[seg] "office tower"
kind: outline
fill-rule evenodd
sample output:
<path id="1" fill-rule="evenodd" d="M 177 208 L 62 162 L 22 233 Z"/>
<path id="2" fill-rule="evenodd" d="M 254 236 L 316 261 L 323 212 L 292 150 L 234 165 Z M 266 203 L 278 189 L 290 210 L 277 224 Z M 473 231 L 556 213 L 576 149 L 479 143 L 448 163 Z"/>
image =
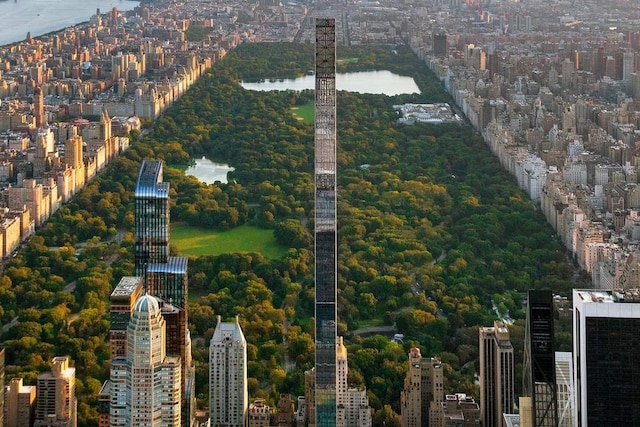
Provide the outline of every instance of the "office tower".
<path id="1" fill-rule="evenodd" d="M 401 427 L 415 427 L 430 426 L 444 399 L 443 382 L 443 369 L 440 360 L 436 358 L 423 358 L 419 348 L 412 347 L 408 355 L 409 367 L 401 395 Z"/>
<path id="2" fill-rule="evenodd" d="M 209 372 L 209 403 L 210 421 L 212 426 L 237 427 L 244 427 L 246 422 L 246 416 L 248 405 L 247 367 L 247 345 L 237 317 L 234 322 L 220 322 L 222 317 L 218 316 L 218 322 L 210 343 Z"/>
<path id="3" fill-rule="evenodd" d="M 488 426 L 503 427 L 503 413 L 513 413 L 514 407 L 514 360 L 513 347 L 510 341 L 509 332 L 503 321 L 495 321 L 493 327 L 480 327 L 479 332 L 480 376 L 480 405 L 482 425 Z"/>
<path id="4" fill-rule="evenodd" d="M 146 272 L 146 265 L 153 263 L 166 263 L 169 253 L 169 183 L 163 183 L 163 165 L 161 161 L 143 160 L 140 168 L 135 190 L 135 276 L 144 276 Z"/>
<path id="5" fill-rule="evenodd" d="M 533 427 L 558 427 L 558 407 L 555 372 L 556 372 L 553 334 L 554 330 L 553 321 L 554 316 L 553 297 L 550 290 L 529 290 L 528 298 L 527 321 L 525 331 L 525 353 L 523 371 L 523 393 L 531 398 Z"/>
<path id="6" fill-rule="evenodd" d="M 573 361 L 571 352 L 555 352 L 555 371 L 557 398 L 558 414 L 558 427 L 574 427 L 576 420 L 574 400 L 573 371 L 574 373 Z"/>
<path id="7" fill-rule="evenodd" d="M 33 425 L 35 416 L 36 402 L 36 386 L 23 386 L 23 378 L 12 378 L 5 390 L 4 407 L 4 427 L 29 427 Z"/>
<path id="8" fill-rule="evenodd" d="M 343 337 L 338 337 L 338 341 L 336 349 L 336 359 L 337 363 L 336 376 L 336 400 L 337 404 L 336 421 L 338 427 L 371 427 L 371 411 L 366 391 L 348 387 L 348 363 L 347 350 L 343 343 Z"/>
<path id="9" fill-rule="evenodd" d="M 315 423 L 317 427 L 334 427 L 336 423 L 336 392 L 337 280 L 336 178 L 336 110 L 335 61 L 336 55 L 335 32 L 335 19 L 329 18 L 316 18 L 315 73 L 315 288 Z"/>
<path id="10" fill-rule="evenodd" d="M 36 420 L 34 426 L 77 427 L 77 400 L 75 394 L 75 368 L 69 366 L 69 359 L 66 357 L 55 357 L 52 361 L 52 367 L 51 372 L 44 373 L 39 375 L 37 380 L 36 399 Z"/>
<path id="11" fill-rule="evenodd" d="M 163 426 L 179 427 L 181 423 L 181 361 L 179 357 L 166 355 L 165 321 L 162 317 L 158 300 L 149 294 L 145 294 L 137 299 L 127 330 L 127 345 L 126 356 L 117 357 L 112 360 L 110 375 L 110 394 L 111 398 L 110 417 L 111 426 Z"/>
<path id="12" fill-rule="evenodd" d="M 577 426 L 640 425 L 640 406 L 638 402 L 640 398 L 640 366 L 637 361 L 637 353 L 640 348 L 640 290 L 615 291 L 577 290 L 573 289 L 573 356 L 575 395 L 577 406 Z"/>
<path id="13" fill-rule="evenodd" d="M 143 282 L 141 277 L 129 276 L 124 276 L 119 282 L 111 294 L 110 299 L 110 332 L 109 336 L 110 354 L 112 359 L 119 356 L 126 356 L 127 342 L 127 330 L 134 308 L 136 302 L 143 292 Z"/>

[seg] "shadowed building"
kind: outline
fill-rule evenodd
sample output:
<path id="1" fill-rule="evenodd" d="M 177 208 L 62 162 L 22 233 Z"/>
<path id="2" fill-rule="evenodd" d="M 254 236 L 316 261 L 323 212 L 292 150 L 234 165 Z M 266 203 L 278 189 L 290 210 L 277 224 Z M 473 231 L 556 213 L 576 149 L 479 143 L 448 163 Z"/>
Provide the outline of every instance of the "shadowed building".
<path id="1" fill-rule="evenodd" d="M 636 289 L 622 291 L 578 290 L 573 289 L 573 341 L 574 391 L 577 404 L 577 426 L 599 426 L 640 425 L 640 386 L 640 366 L 637 360 L 637 353 L 640 348 L 640 291 Z"/>
<path id="2" fill-rule="evenodd" d="M 69 359 L 66 357 L 55 357 L 52 362 L 52 367 L 51 372 L 44 373 L 39 375 L 37 380 L 36 401 L 36 420 L 34 426 L 77 427 L 77 401 L 75 393 L 75 368 L 69 366 Z"/>
<path id="3" fill-rule="evenodd" d="M 496 321 L 493 327 L 483 327 L 479 329 L 480 377 L 480 409 L 482 425 L 487 426 L 502 427 L 504 422 L 503 413 L 511 414 L 514 410 L 514 352 L 506 324 L 500 321 Z"/>

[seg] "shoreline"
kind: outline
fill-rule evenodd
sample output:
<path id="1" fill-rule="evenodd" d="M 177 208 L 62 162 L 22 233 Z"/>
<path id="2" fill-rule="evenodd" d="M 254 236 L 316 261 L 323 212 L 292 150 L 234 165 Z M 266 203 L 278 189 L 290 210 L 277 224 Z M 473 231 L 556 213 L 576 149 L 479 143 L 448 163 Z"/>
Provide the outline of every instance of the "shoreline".
<path id="1" fill-rule="evenodd" d="M 37 29 L 33 30 L 29 30 L 27 26 L 24 27 L 24 34 L 17 40 L 4 42 L 0 40 L 0 49 L 26 42 L 26 35 L 30 32 L 32 39 L 37 40 L 43 37 L 51 36 L 73 28 L 89 25 L 91 17 L 95 16 L 97 8 L 101 10 L 100 16 L 108 15 L 111 9 L 105 9 L 103 12 L 100 7 L 96 7 L 88 18 L 84 18 L 80 21 L 75 23 L 69 23 L 55 29 L 47 30 L 43 30 L 46 32 L 39 33 Z M 147 3 L 147 1 L 137 0 L 119 0 L 118 3 L 126 3 L 127 7 L 122 10 L 118 9 L 120 13 L 125 14 L 133 10 L 140 5 Z M 9 0 L 0 0 L 1 4 Z M 138 3 L 131 7 L 131 3 Z"/>

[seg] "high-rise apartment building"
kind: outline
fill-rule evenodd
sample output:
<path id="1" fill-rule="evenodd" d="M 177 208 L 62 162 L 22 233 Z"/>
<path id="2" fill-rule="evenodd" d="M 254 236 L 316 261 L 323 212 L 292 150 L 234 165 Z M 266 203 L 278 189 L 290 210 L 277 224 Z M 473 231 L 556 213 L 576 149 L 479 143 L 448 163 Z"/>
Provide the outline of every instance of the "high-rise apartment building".
<path id="1" fill-rule="evenodd" d="M 169 183 L 163 182 L 163 165 L 161 161 L 143 160 L 140 168 L 135 190 L 135 276 L 145 276 L 148 264 L 166 263 L 169 255 Z"/>
<path id="2" fill-rule="evenodd" d="M 235 322 L 222 322 L 218 315 L 218 322 L 210 342 L 209 365 L 209 404 L 210 422 L 212 427 L 245 427 L 248 405 L 247 364 L 247 344 L 237 317 Z"/>
<path id="3" fill-rule="evenodd" d="M 136 302 L 143 292 L 144 287 L 142 278 L 134 276 L 124 276 L 118 283 L 111 294 L 110 299 L 110 332 L 109 337 L 110 353 L 112 359 L 119 356 L 126 356 L 127 342 L 127 330 L 134 308 Z"/>
<path id="4" fill-rule="evenodd" d="M 4 407 L 4 427 L 29 427 L 33 425 L 35 417 L 36 401 L 36 386 L 23 386 L 23 378 L 12 378 L 5 390 Z"/>
<path id="5" fill-rule="evenodd" d="M 154 160 L 144 160 L 141 165 L 135 190 L 135 275 L 142 277 L 146 292 L 160 300 L 160 307 L 166 326 L 166 355 L 178 355 L 181 360 L 182 399 L 183 403 L 182 414 L 185 427 L 191 425 L 194 415 L 193 410 L 195 399 L 195 373 L 191 357 L 191 340 L 188 328 L 188 259 L 184 257 L 169 257 L 170 230 L 169 191 L 169 183 L 163 182 L 163 162 Z M 107 117 L 103 114 L 105 122 Z"/>
<path id="6" fill-rule="evenodd" d="M 640 337 L 637 331 L 640 327 L 640 290 L 618 291 L 573 290 L 573 355 L 575 398 L 577 405 L 577 426 L 640 425 L 640 406 L 638 402 L 640 398 L 640 367 L 637 362 L 636 352 L 640 347 Z"/>
<path id="7" fill-rule="evenodd" d="M 336 359 L 337 363 L 336 378 L 336 392 L 337 410 L 336 421 L 338 427 L 370 427 L 372 422 L 371 415 L 371 411 L 368 398 L 366 394 L 366 390 L 362 390 L 355 388 L 349 388 L 348 383 L 348 360 L 347 349 L 343 342 L 343 337 L 338 337 L 336 349 Z"/>
<path id="8" fill-rule="evenodd" d="M 112 359 L 110 377 L 110 394 L 111 398 L 110 421 L 112 427 L 138 426 L 161 427 L 181 427 L 182 390 L 181 367 L 181 359 L 176 356 L 166 356 L 166 331 L 165 322 L 161 314 L 159 301 L 148 293 L 137 299 L 127 330 L 127 345 L 126 356 Z"/>
<path id="9" fill-rule="evenodd" d="M 336 188 L 336 53 L 335 18 L 316 18 L 315 71 L 315 426 L 320 427 L 336 427 L 336 400 L 337 286 L 337 243 Z"/>
<path id="10" fill-rule="evenodd" d="M 510 339 L 509 332 L 505 323 L 501 321 L 495 321 L 493 327 L 480 327 L 479 332 L 480 378 L 480 408 L 482 425 L 488 426 L 503 427 L 503 413 L 513 413 L 514 407 L 514 351 Z"/>
<path id="11" fill-rule="evenodd" d="M 441 403 L 444 399 L 443 381 L 444 381 L 442 364 L 438 358 L 423 358 L 419 348 L 413 347 L 409 353 L 409 367 L 401 395 L 401 427 L 417 427 L 430 426 Z"/>
<path id="12" fill-rule="evenodd" d="M 36 399 L 36 420 L 34 426 L 38 427 L 42 426 L 69 427 L 77 427 L 77 399 L 75 393 L 75 368 L 69 366 L 69 359 L 66 357 L 55 357 L 52 362 L 52 367 L 51 372 L 44 373 L 39 375 L 37 380 Z"/>

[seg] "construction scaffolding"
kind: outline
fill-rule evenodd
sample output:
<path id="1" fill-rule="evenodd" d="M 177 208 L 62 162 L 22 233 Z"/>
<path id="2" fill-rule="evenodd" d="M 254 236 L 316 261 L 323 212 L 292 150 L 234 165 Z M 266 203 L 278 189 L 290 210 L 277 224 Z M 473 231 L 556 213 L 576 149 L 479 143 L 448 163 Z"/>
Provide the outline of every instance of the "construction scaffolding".
<path id="1" fill-rule="evenodd" d="M 336 123 L 335 20 L 328 18 L 316 18 L 315 109 L 315 283 L 316 289 L 315 300 L 315 389 L 316 427 L 336 427 L 336 353 L 337 331 L 337 261 L 336 170 Z"/>

